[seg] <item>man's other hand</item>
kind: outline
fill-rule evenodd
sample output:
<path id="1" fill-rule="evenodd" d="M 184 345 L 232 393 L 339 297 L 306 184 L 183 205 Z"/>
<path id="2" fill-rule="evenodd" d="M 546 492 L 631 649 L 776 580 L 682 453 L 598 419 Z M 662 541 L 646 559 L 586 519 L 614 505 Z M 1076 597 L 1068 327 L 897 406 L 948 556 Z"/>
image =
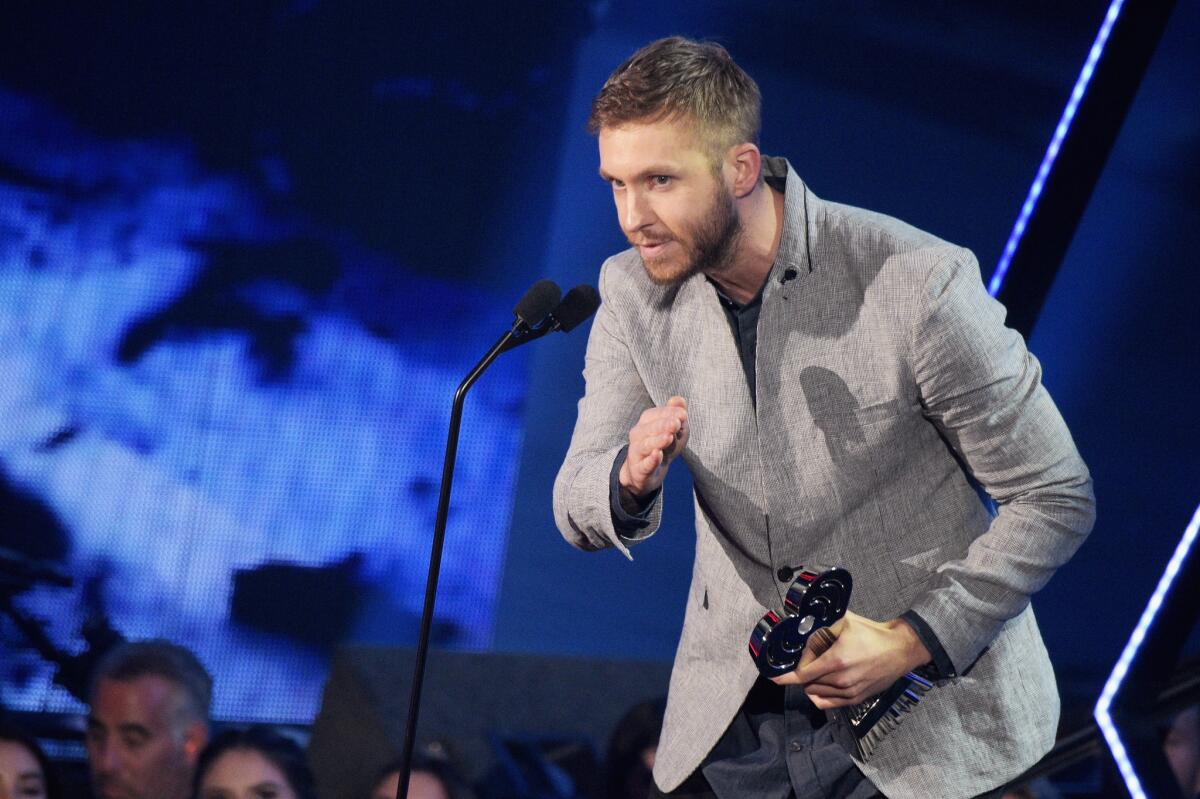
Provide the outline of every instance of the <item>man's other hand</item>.
<path id="1" fill-rule="evenodd" d="M 670 463 L 681 453 L 688 439 L 687 404 L 683 397 L 673 395 L 664 406 L 647 409 L 630 432 L 627 454 L 618 476 L 623 504 L 637 506 L 641 500 L 661 486 Z"/>
<path id="2" fill-rule="evenodd" d="M 780 685 L 801 684 L 815 706 L 821 710 L 861 703 L 885 690 L 903 675 L 929 662 L 932 657 L 908 623 L 898 619 L 886 622 L 877 622 L 849 611 L 830 628 L 838 638 L 823 654 L 815 656 L 806 648 L 795 671 L 773 679 Z"/>

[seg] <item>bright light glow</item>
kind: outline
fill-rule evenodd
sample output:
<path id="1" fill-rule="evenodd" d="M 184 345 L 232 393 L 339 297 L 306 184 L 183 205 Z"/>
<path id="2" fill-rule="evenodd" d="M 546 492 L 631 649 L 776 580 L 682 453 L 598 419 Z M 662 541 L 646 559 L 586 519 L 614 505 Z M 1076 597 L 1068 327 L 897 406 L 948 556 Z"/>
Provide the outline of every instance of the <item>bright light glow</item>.
<path id="1" fill-rule="evenodd" d="M 1103 689 L 1094 711 L 1094 715 L 1111 751 L 1132 798 L 1145 799 L 1146 794 L 1129 758 L 1123 742 L 1110 714 L 1110 709 L 1128 671 L 1132 664 L 1168 593 L 1200 530 L 1200 506 L 1195 512 L 1127 644 Z"/>
<path id="2" fill-rule="evenodd" d="M 1011 260 L 1024 233 L 1065 138 L 1111 32 L 1112 28 L 1120 14 L 1124 0 L 1112 0 L 1100 29 L 1095 39 L 1044 157 L 989 284 L 989 292 L 992 297 L 997 295 L 1008 271 Z"/>

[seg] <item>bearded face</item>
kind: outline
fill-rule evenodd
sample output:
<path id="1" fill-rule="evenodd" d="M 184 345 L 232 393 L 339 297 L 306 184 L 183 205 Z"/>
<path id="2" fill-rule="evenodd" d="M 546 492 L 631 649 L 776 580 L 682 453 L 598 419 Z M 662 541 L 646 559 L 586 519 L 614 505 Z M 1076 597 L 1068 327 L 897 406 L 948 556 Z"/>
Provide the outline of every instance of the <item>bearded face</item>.
<path id="1" fill-rule="evenodd" d="M 600 174 L 611 186 L 620 225 L 628 241 L 637 248 L 649 277 L 660 285 L 674 285 L 697 273 L 718 274 L 731 264 L 742 232 L 737 205 L 720 163 L 714 164 L 712 150 L 689 124 L 675 119 L 602 128 L 599 134 Z"/>
<path id="2" fill-rule="evenodd" d="M 631 244 L 637 247 L 647 273 L 656 284 L 666 286 L 675 285 L 698 273 L 718 274 L 729 265 L 742 231 L 734 197 L 721 182 L 717 181 L 708 207 L 700 211 L 694 220 L 679 220 L 676 231 L 663 226 L 658 230 L 650 230 L 637 237 L 627 236 Z M 655 242 L 657 246 L 641 246 L 647 241 Z"/>

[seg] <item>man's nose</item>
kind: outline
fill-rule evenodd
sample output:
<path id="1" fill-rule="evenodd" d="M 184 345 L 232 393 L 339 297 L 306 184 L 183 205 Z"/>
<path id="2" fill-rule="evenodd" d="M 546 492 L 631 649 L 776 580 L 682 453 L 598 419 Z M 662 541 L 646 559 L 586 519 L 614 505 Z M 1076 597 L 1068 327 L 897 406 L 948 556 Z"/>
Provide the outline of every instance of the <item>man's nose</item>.
<path id="1" fill-rule="evenodd" d="M 106 744 L 95 748 L 94 754 L 94 765 L 97 773 L 104 774 L 113 774 L 117 772 L 119 765 L 119 758 L 116 746 Z"/>
<path id="2" fill-rule="evenodd" d="M 655 218 L 647 200 L 643 193 L 635 190 L 626 190 L 625 195 L 621 222 L 623 230 L 627 233 L 633 233 L 653 223 Z"/>

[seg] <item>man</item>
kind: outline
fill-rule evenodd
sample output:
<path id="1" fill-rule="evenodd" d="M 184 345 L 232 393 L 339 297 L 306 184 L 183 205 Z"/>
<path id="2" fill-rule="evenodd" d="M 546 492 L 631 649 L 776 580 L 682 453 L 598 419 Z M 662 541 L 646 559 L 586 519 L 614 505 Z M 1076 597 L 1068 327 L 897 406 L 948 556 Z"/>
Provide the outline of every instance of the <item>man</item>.
<path id="1" fill-rule="evenodd" d="M 187 799 L 191 794 L 192 779 L 198 757 L 208 740 L 208 718 L 211 701 L 212 679 L 194 654 L 183 647 L 161 640 L 121 644 L 101 660 L 93 677 L 86 740 L 94 794 L 105 799 Z"/>
<path id="2" fill-rule="evenodd" d="M 600 273 L 601 306 L 591 330 L 577 425 L 553 492 L 557 525 L 568 540 L 582 549 L 627 548 L 652 534 L 661 519 L 660 484 L 674 459 L 685 459 L 695 486 L 696 558 L 654 772 L 660 790 L 688 796 L 970 797 L 994 790 L 1038 759 L 1052 745 L 1058 716 L 1058 692 L 1028 599 L 1080 545 L 1094 520 L 1090 478 L 1020 336 L 1003 327 L 1003 308 L 985 294 L 972 254 L 886 216 L 823 201 L 810 192 L 784 159 L 762 157 L 757 145 L 761 99 L 756 85 L 718 45 L 671 38 L 645 46 L 615 71 L 594 101 L 589 126 L 599 136 L 600 174 L 611 186 L 620 224 L 633 248 L 608 259 Z M 831 649 L 772 684 L 759 678 L 745 646 L 763 612 L 779 608 L 797 565 L 843 565 L 855 578 L 851 608 Z M 853 761 L 835 739 L 823 711 L 864 701 L 919 666 L 938 684 L 864 762 Z"/>

